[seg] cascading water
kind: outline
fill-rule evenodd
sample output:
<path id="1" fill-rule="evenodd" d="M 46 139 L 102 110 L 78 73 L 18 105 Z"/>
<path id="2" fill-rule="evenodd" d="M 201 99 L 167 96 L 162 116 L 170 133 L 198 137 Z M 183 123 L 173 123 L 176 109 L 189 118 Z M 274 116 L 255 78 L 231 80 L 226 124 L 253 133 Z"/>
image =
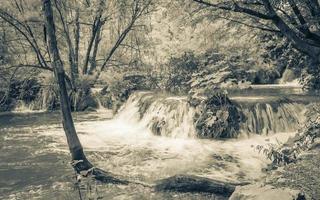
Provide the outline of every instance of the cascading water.
<path id="1" fill-rule="evenodd" d="M 305 120 L 304 113 L 306 109 L 304 104 L 288 102 L 275 102 L 273 103 L 258 103 L 251 105 L 240 105 L 242 111 L 246 117 L 246 121 L 242 124 L 241 131 L 243 133 L 251 134 L 249 133 L 266 134 L 284 132 L 293 132 L 297 130 Z"/>
<path id="2" fill-rule="evenodd" d="M 46 111 L 46 108 L 41 104 L 40 106 L 36 104 L 40 103 L 39 102 L 33 101 L 29 103 L 26 103 L 22 100 L 18 100 L 13 111 L 13 112 L 18 113 L 31 113 L 42 112 Z"/>
<path id="3" fill-rule="evenodd" d="M 165 95 L 156 95 L 152 93 L 148 92 L 138 92 L 131 95 L 127 102 L 121 109 L 119 113 L 116 117 L 118 120 L 125 121 L 135 124 L 140 124 L 137 126 L 149 128 L 154 134 L 159 135 L 177 138 L 181 138 L 196 137 L 195 128 L 193 124 L 194 109 L 189 106 L 187 101 L 185 97 L 169 97 Z"/>
<path id="4" fill-rule="evenodd" d="M 195 109 L 188 104 L 186 97 L 169 97 L 165 95 L 159 95 L 149 92 L 139 92 L 132 94 L 126 103 L 120 110 L 116 118 L 121 121 L 125 121 L 134 124 L 139 124 L 139 126 L 147 128 L 156 135 L 178 138 L 195 138 L 197 135 L 196 130 L 194 125 Z M 244 103 L 235 99 L 234 101 L 239 105 L 239 109 L 245 115 L 245 120 L 241 126 L 241 133 L 250 134 L 267 134 L 283 132 L 293 132 L 297 130 L 304 121 L 305 104 L 300 103 L 296 103 L 288 101 L 261 102 L 253 103 Z"/>

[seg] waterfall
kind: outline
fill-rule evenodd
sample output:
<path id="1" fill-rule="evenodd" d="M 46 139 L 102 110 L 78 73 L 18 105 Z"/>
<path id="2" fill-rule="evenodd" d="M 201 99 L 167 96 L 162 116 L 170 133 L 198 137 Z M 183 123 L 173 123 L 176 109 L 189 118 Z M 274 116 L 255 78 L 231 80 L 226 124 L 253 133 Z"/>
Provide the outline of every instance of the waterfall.
<path id="1" fill-rule="evenodd" d="M 31 107 L 24 102 L 25 101 L 19 100 L 19 102 L 18 100 L 14 109 L 14 112 L 28 112 L 32 111 L 32 107 Z"/>
<path id="2" fill-rule="evenodd" d="M 41 112 L 45 112 L 46 110 L 43 106 L 42 108 L 42 104 L 39 106 L 37 101 L 34 101 L 27 103 L 22 100 L 18 100 L 13 111 L 13 112 L 18 113 L 32 113 L 37 112 L 35 113 Z"/>
<path id="3" fill-rule="evenodd" d="M 246 118 L 246 121 L 242 125 L 241 132 L 249 134 L 251 133 L 262 134 L 266 134 L 284 132 L 293 132 L 297 130 L 305 120 L 304 113 L 306 110 L 305 105 L 303 104 L 291 102 L 275 102 L 271 103 L 258 103 L 250 105 L 240 105 L 242 111 Z"/>
<path id="4" fill-rule="evenodd" d="M 158 135 L 172 137 L 177 138 L 181 138 L 196 137 L 195 127 L 193 123 L 194 109 L 189 106 L 186 97 L 169 97 L 162 94 L 156 95 L 152 93 L 146 92 L 138 92 L 131 95 L 126 103 L 120 110 L 116 118 L 120 120 L 125 121 L 129 123 L 135 123 L 141 126 L 149 129 L 153 134 Z"/>
<path id="5" fill-rule="evenodd" d="M 301 86 L 301 84 L 299 84 L 299 80 L 298 78 L 293 71 L 294 70 L 288 69 L 286 69 L 282 75 L 282 77 L 278 80 L 279 84 L 291 86 Z"/>
<path id="6" fill-rule="evenodd" d="M 163 94 L 157 94 L 150 92 L 136 92 L 130 96 L 127 102 L 121 108 L 116 116 L 116 119 L 128 123 L 145 128 L 152 132 L 155 135 L 177 138 L 194 138 L 198 136 L 194 125 L 194 120 L 196 112 L 196 108 L 191 107 L 188 102 L 186 97 L 180 96 L 174 97 Z M 284 132 L 295 132 L 305 120 L 304 115 L 306 108 L 304 104 L 287 101 L 274 101 L 272 102 L 264 102 L 238 103 L 239 108 L 245 116 L 245 120 L 241 125 L 241 133 L 250 134 L 268 134 Z"/>

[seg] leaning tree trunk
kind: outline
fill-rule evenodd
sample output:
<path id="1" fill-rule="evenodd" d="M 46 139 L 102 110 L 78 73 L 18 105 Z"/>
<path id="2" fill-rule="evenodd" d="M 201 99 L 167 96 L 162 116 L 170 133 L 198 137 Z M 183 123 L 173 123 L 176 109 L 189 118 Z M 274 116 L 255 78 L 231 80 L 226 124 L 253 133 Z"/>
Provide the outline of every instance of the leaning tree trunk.
<path id="1" fill-rule="evenodd" d="M 64 131 L 66 135 L 67 141 L 72 158 L 73 162 L 73 166 L 77 173 L 79 173 L 82 171 L 86 171 L 87 176 L 90 172 L 98 181 L 120 184 L 128 184 L 128 181 L 115 178 L 112 174 L 97 168 L 94 168 L 92 164 L 88 161 L 83 151 L 83 148 L 77 135 L 71 113 L 70 102 L 68 96 L 65 79 L 65 74 L 64 70 L 63 63 L 60 56 L 56 38 L 54 21 L 53 16 L 53 12 L 50 0 L 42 0 L 43 4 L 43 8 L 48 39 L 49 47 L 49 51 L 52 57 L 52 68 L 53 66 L 55 76 L 59 86 L 60 101 L 60 105 L 62 114 L 62 120 Z"/>
<path id="2" fill-rule="evenodd" d="M 49 50 L 52 57 L 52 68 L 53 66 L 55 76 L 59 86 L 60 101 L 60 105 L 62 114 L 62 120 L 63 126 L 67 139 L 67 141 L 73 161 L 77 161 L 74 166 L 76 171 L 79 172 L 83 170 L 88 170 L 93 167 L 91 163 L 87 160 L 80 142 L 76 132 L 73 120 L 71 113 L 70 103 L 66 86 L 65 77 L 65 73 L 62 60 L 60 56 L 55 33 L 55 28 L 52 9 L 50 0 L 43 0 L 43 4 L 45 19 L 47 33 L 49 46 Z"/>

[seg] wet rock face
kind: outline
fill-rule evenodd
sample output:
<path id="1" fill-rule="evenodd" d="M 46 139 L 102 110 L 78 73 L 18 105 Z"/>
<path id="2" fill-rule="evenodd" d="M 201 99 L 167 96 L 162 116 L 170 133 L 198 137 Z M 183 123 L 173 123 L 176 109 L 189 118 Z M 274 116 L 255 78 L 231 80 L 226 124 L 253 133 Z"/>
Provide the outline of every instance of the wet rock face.
<path id="1" fill-rule="evenodd" d="M 286 188 L 276 188 L 272 186 L 268 185 L 252 184 L 254 185 L 240 186 L 236 187 L 236 189 L 232 195 L 229 199 L 230 200 L 268 200 L 266 199 L 275 200 L 304 200 L 306 199 L 304 195 L 299 191 L 297 190 L 293 190 Z"/>
<path id="2" fill-rule="evenodd" d="M 237 136 L 239 132 L 241 122 L 244 121 L 244 117 L 242 113 L 238 110 L 237 105 L 230 101 L 226 94 L 221 92 L 217 92 L 210 97 L 206 100 L 198 107 L 198 111 L 194 118 L 195 122 L 196 129 L 199 137 L 202 138 L 232 138 Z"/>

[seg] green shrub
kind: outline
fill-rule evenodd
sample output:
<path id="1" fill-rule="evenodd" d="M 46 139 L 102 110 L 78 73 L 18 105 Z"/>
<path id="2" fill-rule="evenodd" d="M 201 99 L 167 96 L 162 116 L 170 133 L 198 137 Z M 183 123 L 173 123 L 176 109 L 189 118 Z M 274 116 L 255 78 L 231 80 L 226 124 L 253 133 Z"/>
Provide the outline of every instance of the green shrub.
<path id="1" fill-rule="evenodd" d="M 306 90 L 313 91 L 320 91 L 320 65 L 314 64 L 310 64 L 309 69 L 304 71 L 302 74 L 301 81 L 302 84 L 304 89 Z"/>
<path id="2" fill-rule="evenodd" d="M 281 78 L 281 75 L 277 70 L 273 68 L 269 69 L 268 68 L 266 69 L 261 69 L 255 73 L 255 78 L 253 82 L 255 84 L 271 84 L 275 83 L 277 79 Z"/>
<path id="3" fill-rule="evenodd" d="M 36 100 L 40 92 L 41 88 L 41 86 L 39 82 L 34 78 L 30 78 L 32 79 L 23 80 L 19 80 L 15 79 L 11 80 L 11 81 L 6 91 L 1 91 L 0 94 L 0 111 L 9 111 L 13 110 L 16 106 L 17 101 L 22 101 L 28 104 Z"/>
<path id="4" fill-rule="evenodd" d="M 88 109 L 95 109 L 98 107 L 98 103 L 95 98 L 93 94 L 92 95 L 91 86 L 92 81 L 90 78 L 82 77 L 83 78 L 79 78 L 76 83 L 76 91 L 72 91 L 71 89 L 69 96 L 71 104 L 71 109 L 74 111 L 84 111 Z"/>
<path id="5" fill-rule="evenodd" d="M 224 55 L 217 53 L 213 50 L 211 50 L 200 56 L 201 63 L 198 71 L 192 74 L 192 77 L 189 82 L 191 87 L 191 93 L 206 93 L 206 91 L 210 91 L 223 88 L 239 87 L 239 84 L 245 84 L 253 82 L 255 75 L 255 71 L 251 70 L 247 70 L 254 65 L 252 60 L 248 60 L 243 58 L 237 54 Z"/>

